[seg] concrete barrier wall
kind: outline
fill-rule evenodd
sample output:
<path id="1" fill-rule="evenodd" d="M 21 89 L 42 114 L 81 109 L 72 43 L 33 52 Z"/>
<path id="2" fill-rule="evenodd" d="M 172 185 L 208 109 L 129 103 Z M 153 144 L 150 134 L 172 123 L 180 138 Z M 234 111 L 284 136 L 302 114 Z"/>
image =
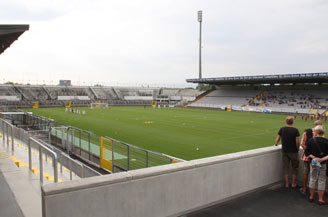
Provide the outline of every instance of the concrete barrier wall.
<path id="1" fill-rule="evenodd" d="M 98 177 L 94 177 L 68 182 L 46 185 L 42 187 L 42 195 L 43 215 L 47 217 L 62 216 L 78 217 L 85 216 L 141 217 L 170 216 L 175 216 L 197 208 L 207 206 L 216 202 L 234 197 L 256 189 L 274 184 L 282 180 L 281 147 L 267 147 L 259 149 L 179 163 L 119 173 Z"/>

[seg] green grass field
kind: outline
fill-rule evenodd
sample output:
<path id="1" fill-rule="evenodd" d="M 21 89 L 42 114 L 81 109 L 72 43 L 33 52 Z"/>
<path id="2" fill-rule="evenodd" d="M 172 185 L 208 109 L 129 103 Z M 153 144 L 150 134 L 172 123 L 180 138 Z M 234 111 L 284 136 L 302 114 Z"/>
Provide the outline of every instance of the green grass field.
<path id="1" fill-rule="evenodd" d="M 107 136 L 147 149 L 167 154 L 176 157 L 188 160 L 218 155 L 252 149 L 273 145 L 278 131 L 280 127 L 285 125 L 285 119 L 286 115 L 240 112 L 228 112 L 215 110 L 180 108 L 166 108 L 154 109 L 151 107 L 111 107 L 107 109 L 98 109 L 82 108 L 87 111 L 85 116 L 66 112 L 64 108 L 51 108 L 29 109 L 25 111 L 31 111 L 35 114 L 54 119 L 59 122 L 63 123 L 96 133 L 101 136 Z M 311 128 L 314 122 L 310 120 L 304 122 L 299 116 L 295 122 L 295 126 L 299 129 L 301 135 L 305 128 Z"/>

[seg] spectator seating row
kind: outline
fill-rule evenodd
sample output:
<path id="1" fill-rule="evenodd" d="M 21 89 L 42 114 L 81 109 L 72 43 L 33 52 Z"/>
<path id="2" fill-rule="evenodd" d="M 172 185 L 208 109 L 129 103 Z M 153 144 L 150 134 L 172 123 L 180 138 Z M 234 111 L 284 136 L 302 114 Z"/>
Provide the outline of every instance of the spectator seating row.
<path id="1" fill-rule="evenodd" d="M 299 113 L 306 113 L 313 112 L 314 109 L 318 109 L 320 114 L 328 109 L 328 95 L 326 94 L 328 90 L 328 86 L 308 85 L 305 86 L 280 86 L 234 87 L 220 87 L 213 91 L 205 97 L 189 106 L 192 107 L 199 107 L 222 108 L 231 106 L 233 107 L 255 109 L 258 111 L 266 109 L 276 112 Z"/>

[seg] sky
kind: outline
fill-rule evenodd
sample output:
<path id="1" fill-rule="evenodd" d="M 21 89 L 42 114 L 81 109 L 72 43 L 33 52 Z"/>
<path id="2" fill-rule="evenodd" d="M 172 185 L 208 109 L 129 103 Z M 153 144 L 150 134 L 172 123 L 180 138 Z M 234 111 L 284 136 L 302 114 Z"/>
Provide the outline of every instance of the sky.
<path id="1" fill-rule="evenodd" d="M 73 85 L 91 85 L 158 86 L 174 87 L 191 86 L 184 81 L 188 78 L 198 78 L 199 38 L 199 24 L 197 20 L 197 11 L 203 10 L 202 37 L 202 66 L 203 78 L 235 76 L 281 74 L 314 72 L 328 72 L 328 30 L 327 26 L 328 14 L 328 0 L 173 0 L 115 0 L 0 0 L 0 24 L 29 24 L 30 28 L 0 56 L 0 84 L 9 81 L 34 84 L 57 84 L 60 79 L 72 80 Z"/>

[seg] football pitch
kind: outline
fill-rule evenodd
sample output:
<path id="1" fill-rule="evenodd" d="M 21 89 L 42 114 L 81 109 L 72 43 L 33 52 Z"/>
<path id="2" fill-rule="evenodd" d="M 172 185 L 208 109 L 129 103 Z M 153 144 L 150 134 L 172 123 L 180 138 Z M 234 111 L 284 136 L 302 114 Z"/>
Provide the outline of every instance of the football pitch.
<path id="1" fill-rule="evenodd" d="M 280 127 L 285 125 L 285 119 L 287 115 L 255 113 L 247 112 L 228 112 L 215 110 L 183 108 L 155 108 L 149 107 L 112 106 L 114 107 L 92 109 L 85 107 L 79 109 L 86 110 L 86 115 L 77 114 L 69 112 L 65 112 L 65 108 L 51 108 L 25 109 L 38 115 L 53 119 L 59 122 L 93 132 L 101 136 L 106 136 L 132 144 L 146 149 L 163 153 L 186 160 L 201 158 L 269 146 L 273 145 L 278 131 Z M 306 128 L 311 128 L 314 121 L 309 120 L 305 121 L 299 117 L 295 121 L 295 127 L 299 129 L 301 135 Z M 326 123 L 323 124 L 327 127 Z"/>

